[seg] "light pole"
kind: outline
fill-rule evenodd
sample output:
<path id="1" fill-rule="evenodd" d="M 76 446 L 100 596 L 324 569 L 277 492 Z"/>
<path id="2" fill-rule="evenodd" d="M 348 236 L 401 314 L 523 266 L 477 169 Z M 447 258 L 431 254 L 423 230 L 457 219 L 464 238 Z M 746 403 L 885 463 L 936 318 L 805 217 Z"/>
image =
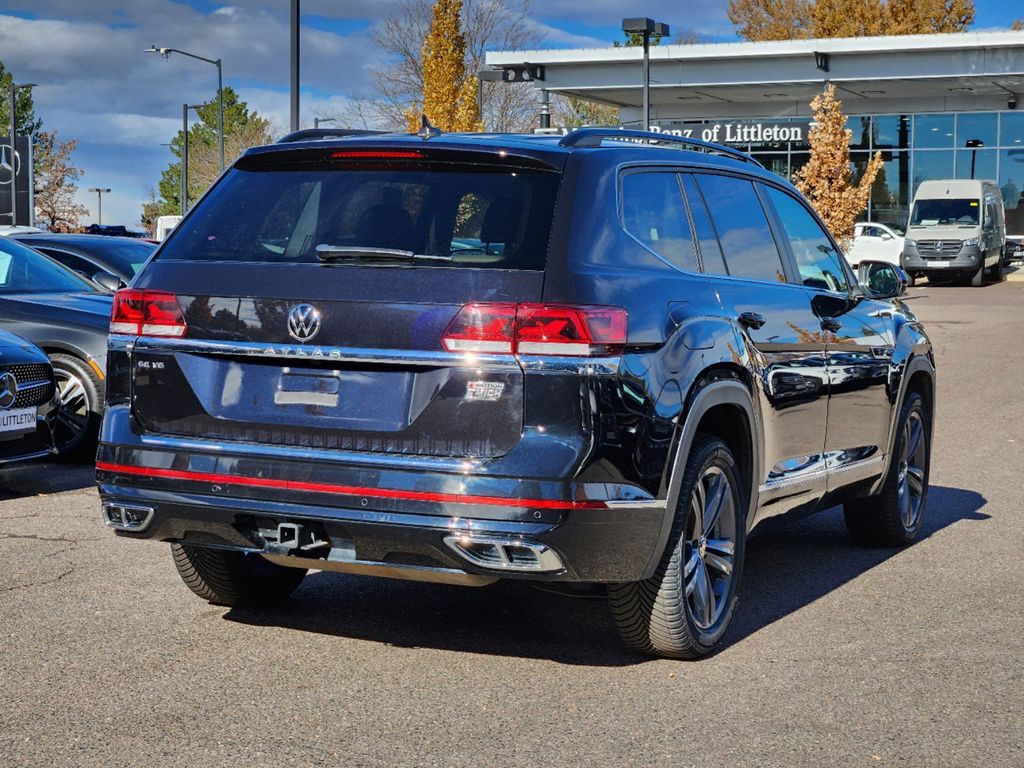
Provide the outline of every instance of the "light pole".
<path id="1" fill-rule="evenodd" d="M 643 42 L 643 130 L 647 131 L 650 127 L 650 102 L 649 98 L 650 80 L 650 38 L 653 36 L 661 38 L 670 35 L 669 25 L 661 22 L 656 22 L 649 18 L 623 18 L 622 29 L 626 34 L 641 34 Z"/>
<path id="2" fill-rule="evenodd" d="M 97 193 L 98 197 L 98 207 L 97 224 L 102 226 L 102 197 L 104 193 L 111 193 L 111 188 L 90 188 L 88 191 Z"/>
<path id="3" fill-rule="evenodd" d="M 218 88 L 219 122 L 218 128 L 220 143 L 220 166 L 222 174 L 225 168 L 225 145 L 224 122 L 224 110 L 222 64 L 222 59 L 212 59 L 173 48 L 151 46 L 143 52 L 158 53 L 167 59 L 174 53 L 216 65 L 218 76 Z"/>
<path id="4" fill-rule="evenodd" d="M 983 141 L 979 139 L 970 139 L 965 142 L 965 147 L 972 149 L 971 158 L 971 179 L 975 179 L 975 165 L 977 148 L 984 147 Z"/>
<path id="5" fill-rule="evenodd" d="M 300 0 L 291 0 L 290 27 L 290 128 L 292 132 L 299 130 L 300 114 L 300 10 Z"/>
<path id="6" fill-rule="evenodd" d="M 327 117 L 327 118 L 314 117 L 314 128 L 319 128 L 321 123 L 333 123 L 336 125 L 337 121 L 336 118 Z"/>
<path id="7" fill-rule="evenodd" d="M 15 84 L 12 77 L 10 89 L 10 109 L 9 113 L 10 121 L 10 151 L 11 173 L 11 226 L 17 226 L 17 179 L 19 163 L 17 155 L 16 136 L 16 97 L 18 89 L 30 89 L 35 87 L 36 83 Z M 32 218 L 30 213 L 30 224 Z M 29 158 L 30 163 L 33 158 Z"/>
<path id="8" fill-rule="evenodd" d="M 189 145 L 188 134 L 189 130 L 188 123 L 188 113 L 190 109 L 198 109 L 201 105 L 191 105 L 184 103 L 182 111 L 182 117 L 183 123 L 182 128 L 183 136 L 181 157 L 180 182 L 180 213 L 183 218 L 188 210 L 188 159 Z"/>

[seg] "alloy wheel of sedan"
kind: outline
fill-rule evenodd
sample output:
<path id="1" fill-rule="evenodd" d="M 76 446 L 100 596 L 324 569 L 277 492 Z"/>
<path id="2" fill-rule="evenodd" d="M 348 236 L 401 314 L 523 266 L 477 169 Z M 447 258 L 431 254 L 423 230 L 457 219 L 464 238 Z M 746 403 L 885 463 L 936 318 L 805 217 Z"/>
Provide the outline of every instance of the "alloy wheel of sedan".
<path id="1" fill-rule="evenodd" d="M 902 433 L 900 462 L 897 477 L 897 489 L 900 519 L 905 529 L 910 530 L 914 528 L 920 515 L 921 506 L 924 493 L 927 462 L 927 449 L 924 424 L 920 413 L 915 410 L 909 413 L 903 425 Z"/>
<path id="2" fill-rule="evenodd" d="M 55 441 L 60 452 L 73 448 L 82 438 L 88 427 L 90 410 L 89 394 L 84 382 L 71 371 L 55 368 L 54 373 L 60 399 L 60 406 L 57 412 L 57 422 L 55 432 Z"/>
<path id="3" fill-rule="evenodd" d="M 726 606 L 733 575 L 735 547 L 735 495 L 729 476 L 719 467 L 713 464 L 708 466 L 694 487 L 690 504 L 690 525 L 684 540 L 684 581 L 688 612 L 693 623 L 702 630 L 710 629 L 720 618 Z"/>

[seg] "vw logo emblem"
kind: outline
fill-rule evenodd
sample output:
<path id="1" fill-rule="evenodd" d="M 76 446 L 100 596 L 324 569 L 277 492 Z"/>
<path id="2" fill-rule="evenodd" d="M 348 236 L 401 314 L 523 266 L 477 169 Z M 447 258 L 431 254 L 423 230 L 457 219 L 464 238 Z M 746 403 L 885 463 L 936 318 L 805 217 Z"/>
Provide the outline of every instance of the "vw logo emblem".
<path id="1" fill-rule="evenodd" d="M 317 308 L 309 304 L 299 304 L 291 309 L 288 319 L 288 330 L 291 337 L 301 342 L 309 341 L 317 335 L 321 326 L 321 313 Z"/>
<path id="2" fill-rule="evenodd" d="M 0 408 L 4 409 L 8 409 L 15 403 L 18 391 L 18 387 L 16 378 L 11 372 L 5 372 L 0 375 Z"/>

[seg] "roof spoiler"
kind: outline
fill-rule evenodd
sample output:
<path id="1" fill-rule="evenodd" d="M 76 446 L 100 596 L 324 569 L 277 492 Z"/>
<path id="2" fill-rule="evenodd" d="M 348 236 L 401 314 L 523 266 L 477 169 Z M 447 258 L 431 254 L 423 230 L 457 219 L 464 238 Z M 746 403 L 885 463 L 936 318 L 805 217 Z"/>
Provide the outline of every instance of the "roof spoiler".
<path id="1" fill-rule="evenodd" d="M 680 144 L 709 153 L 722 155 L 764 168 L 761 164 L 748 154 L 730 147 L 697 139 L 656 132 L 628 129 L 604 128 L 580 128 L 570 132 L 559 141 L 559 145 L 568 148 L 593 148 L 600 147 L 605 139 L 623 141 L 669 143 Z"/>
<path id="2" fill-rule="evenodd" d="M 379 135 L 384 135 L 388 132 L 381 131 L 358 129 L 315 128 L 311 129 L 304 129 L 292 132 L 279 139 L 276 143 L 280 144 L 356 136 Z"/>

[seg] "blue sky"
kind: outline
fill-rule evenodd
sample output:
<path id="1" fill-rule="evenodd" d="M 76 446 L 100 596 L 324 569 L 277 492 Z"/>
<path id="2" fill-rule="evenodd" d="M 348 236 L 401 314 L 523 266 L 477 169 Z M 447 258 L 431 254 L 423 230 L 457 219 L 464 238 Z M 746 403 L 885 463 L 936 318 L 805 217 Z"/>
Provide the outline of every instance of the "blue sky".
<path id="1" fill-rule="evenodd" d="M 85 173 L 80 182 L 80 201 L 95 211 L 95 198 L 82 190 L 95 186 L 114 189 L 104 200 L 104 221 L 136 225 L 141 205 L 171 159 L 165 146 L 180 125 L 181 104 L 202 102 L 215 95 L 216 73 L 212 66 L 180 57 L 167 60 L 141 52 L 151 45 L 174 47 L 224 60 L 225 83 L 234 86 L 248 103 L 283 129 L 288 118 L 288 0 L 0 0 L 0 57 L 20 82 L 36 82 L 36 111 L 47 129 L 56 129 L 62 138 L 79 139 L 75 160 Z M 383 56 L 366 34 L 401 0 L 303 0 L 303 116 L 311 124 L 313 114 L 343 114 L 350 95 L 368 92 L 370 71 L 384 63 Z M 541 47 L 603 46 L 620 37 L 619 24 L 623 15 L 650 16 L 717 41 L 735 39 L 726 15 L 727 0 L 709 0 L 699 3 L 665 0 L 630 3 L 622 0 L 531 0 L 531 22 L 545 40 Z M 1004 28 L 1024 12 L 1022 0 L 977 0 L 975 30 Z"/>

